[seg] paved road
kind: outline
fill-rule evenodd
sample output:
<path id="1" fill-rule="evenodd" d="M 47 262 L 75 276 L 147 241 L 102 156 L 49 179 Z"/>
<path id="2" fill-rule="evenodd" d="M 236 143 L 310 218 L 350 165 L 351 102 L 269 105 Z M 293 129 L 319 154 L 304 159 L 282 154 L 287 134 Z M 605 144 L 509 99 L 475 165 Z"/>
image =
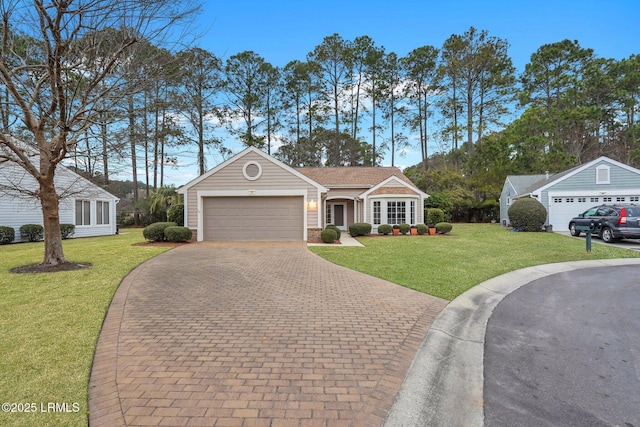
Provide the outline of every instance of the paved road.
<path id="1" fill-rule="evenodd" d="M 385 423 L 386 427 L 509 426 L 607 426 L 640 427 L 640 259 L 584 261 L 542 265 L 511 272 L 479 284 L 452 301 L 434 322 L 414 361 L 397 399 Z"/>
<path id="2" fill-rule="evenodd" d="M 497 306 L 488 322 L 485 345 L 484 392 L 485 426 L 640 426 L 640 274 L 637 265 L 576 270 L 570 273 L 555 274 L 535 281 L 510 294 Z"/>

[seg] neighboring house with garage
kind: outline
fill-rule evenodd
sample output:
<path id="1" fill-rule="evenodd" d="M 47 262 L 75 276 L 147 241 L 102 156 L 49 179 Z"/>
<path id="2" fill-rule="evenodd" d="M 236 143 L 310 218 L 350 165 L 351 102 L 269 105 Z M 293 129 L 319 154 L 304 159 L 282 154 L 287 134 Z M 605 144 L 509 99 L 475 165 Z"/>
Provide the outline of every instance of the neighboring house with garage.
<path id="1" fill-rule="evenodd" d="M 73 237 L 85 237 L 117 234 L 116 215 L 116 205 L 120 199 L 101 188 L 62 165 L 58 165 L 55 178 L 56 191 L 61 197 L 59 204 L 59 215 L 61 224 L 75 224 L 75 231 Z M 15 228 L 15 242 L 21 242 L 20 227 L 26 224 L 38 224 L 43 225 L 42 212 L 40 202 L 35 196 L 26 193 L 34 192 L 39 188 L 36 180 L 21 167 L 10 162 L 0 163 L 0 225 Z M 34 156 L 33 164 L 37 164 L 37 156 Z"/>
<path id="2" fill-rule="evenodd" d="M 424 223 L 424 199 L 429 196 L 417 188 L 397 167 L 292 168 L 254 147 L 249 147 L 211 170 L 178 189 L 179 193 L 184 195 L 185 213 L 185 226 L 193 229 L 198 240 L 243 241 L 258 240 L 305 241 L 318 239 L 320 230 L 329 224 L 333 224 L 346 231 L 349 225 L 358 222 L 372 223 L 373 233 L 379 224 L 398 224 L 403 222 L 414 224 Z"/>
<path id="3" fill-rule="evenodd" d="M 508 214 L 508 207 L 517 199 L 523 197 L 532 197 L 540 201 L 547 210 L 547 220 L 546 225 L 550 225 L 556 230 L 564 230 L 568 229 L 569 220 L 591 207 L 599 204 L 632 203 L 640 204 L 640 170 L 603 156 L 590 162 L 572 168 L 558 174 L 522 175 L 513 175 L 507 176 L 500 198 L 500 216 L 502 225 L 510 225 Z"/>

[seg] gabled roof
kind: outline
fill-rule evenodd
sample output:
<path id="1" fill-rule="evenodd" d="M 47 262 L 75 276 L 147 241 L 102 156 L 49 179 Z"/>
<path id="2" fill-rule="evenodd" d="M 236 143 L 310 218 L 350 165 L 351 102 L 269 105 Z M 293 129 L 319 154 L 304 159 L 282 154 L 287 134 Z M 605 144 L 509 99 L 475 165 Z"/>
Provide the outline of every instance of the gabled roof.
<path id="1" fill-rule="evenodd" d="M 323 187 L 320 183 L 294 169 L 271 156 L 259 149 L 253 146 L 249 146 L 241 152 L 221 163 L 204 174 L 197 177 L 188 183 L 178 188 L 177 192 L 181 194 L 185 194 L 189 188 L 206 179 L 218 171 L 242 158 L 249 153 L 255 153 L 269 161 L 284 169 L 295 176 L 317 188 L 322 192 L 327 192 L 327 189 Z"/>
<path id="2" fill-rule="evenodd" d="M 542 181 L 546 181 L 546 174 L 540 175 L 511 175 L 507 176 L 507 181 L 511 186 L 515 193 L 515 195 L 519 195 L 527 193 L 529 188 L 537 184 Z"/>
<path id="3" fill-rule="evenodd" d="M 345 187 L 370 188 L 391 177 L 395 177 L 407 184 L 416 187 L 397 167 L 303 167 L 305 168 L 294 168 L 301 173 L 326 187 Z"/>
<path id="4" fill-rule="evenodd" d="M 572 176 L 590 167 L 599 163 L 604 162 L 623 168 L 636 173 L 640 174 L 640 170 L 634 168 L 628 165 L 616 161 L 605 156 L 603 156 L 584 164 L 578 165 L 559 173 L 547 176 L 546 174 L 536 175 L 511 175 L 507 176 L 506 182 L 510 184 L 518 197 L 525 196 L 535 192 L 539 192 L 548 187 Z"/>
<path id="5" fill-rule="evenodd" d="M 539 192 L 554 184 L 569 178 L 574 175 L 584 170 L 603 162 L 608 163 L 611 165 L 619 167 L 640 175 L 640 170 L 634 168 L 621 162 L 616 161 L 605 156 L 603 156 L 584 164 L 576 166 L 558 174 L 554 175 L 550 181 L 538 185 L 531 189 L 531 192 Z"/>
<path id="6" fill-rule="evenodd" d="M 366 190 L 359 196 L 364 197 L 368 197 L 374 195 L 404 194 L 409 195 L 418 195 L 422 197 L 428 197 L 430 196 L 416 187 L 411 181 L 407 182 L 408 178 L 404 180 L 397 176 L 393 175 Z M 403 185 L 405 185 L 400 187 L 396 186 L 389 186 L 387 185 L 394 181 Z"/>

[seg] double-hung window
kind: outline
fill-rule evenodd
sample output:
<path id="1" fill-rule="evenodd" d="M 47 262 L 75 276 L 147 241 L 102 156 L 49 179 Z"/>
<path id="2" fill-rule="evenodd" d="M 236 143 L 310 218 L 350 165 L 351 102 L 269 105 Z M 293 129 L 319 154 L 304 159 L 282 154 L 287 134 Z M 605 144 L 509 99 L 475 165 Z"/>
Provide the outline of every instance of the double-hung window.
<path id="1" fill-rule="evenodd" d="M 75 225 L 79 226 L 86 225 L 91 225 L 90 218 L 90 201 L 86 200 L 76 200 L 75 205 Z"/>
<path id="2" fill-rule="evenodd" d="M 109 217 L 110 219 L 109 210 L 109 202 L 105 201 L 96 201 L 96 223 L 99 225 L 105 225 L 109 224 Z"/>
<path id="3" fill-rule="evenodd" d="M 381 224 L 381 202 L 379 201 L 374 201 L 373 204 L 373 222 L 376 226 L 377 225 Z"/>

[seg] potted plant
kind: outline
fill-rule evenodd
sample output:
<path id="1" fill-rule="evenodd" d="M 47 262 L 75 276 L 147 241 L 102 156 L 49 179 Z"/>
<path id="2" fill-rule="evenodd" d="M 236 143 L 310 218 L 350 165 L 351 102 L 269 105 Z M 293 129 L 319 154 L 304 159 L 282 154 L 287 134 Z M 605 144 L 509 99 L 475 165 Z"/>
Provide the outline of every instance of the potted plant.
<path id="1" fill-rule="evenodd" d="M 392 228 L 393 234 L 395 236 L 399 235 L 400 233 L 400 229 L 399 225 L 395 224 Z"/>
<path id="2" fill-rule="evenodd" d="M 417 227 L 416 225 L 412 225 L 410 229 L 410 234 L 413 235 L 417 235 L 418 233 Z"/>
<path id="3" fill-rule="evenodd" d="M 429 230 L 429 235 L 436 235 L 436 224 L 444 221 L 444 214 L 443 210 L 436 208 L 427 209 L 426 214 L 427 223 Z"/>

